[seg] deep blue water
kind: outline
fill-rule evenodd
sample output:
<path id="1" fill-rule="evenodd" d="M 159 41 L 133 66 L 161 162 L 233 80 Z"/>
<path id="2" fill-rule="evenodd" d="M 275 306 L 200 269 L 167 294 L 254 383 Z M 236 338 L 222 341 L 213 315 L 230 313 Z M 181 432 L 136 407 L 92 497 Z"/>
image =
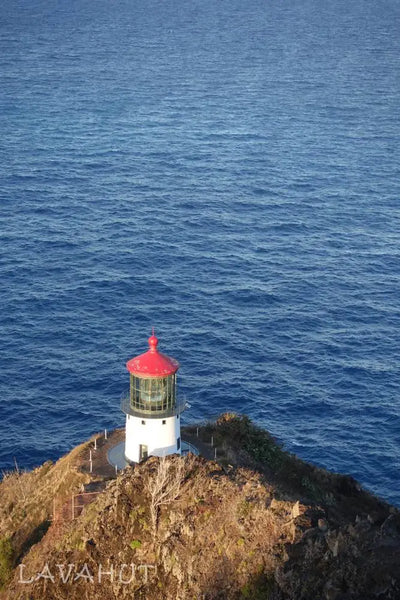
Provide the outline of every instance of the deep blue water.
<path id="1" fill-rule="evenodd" d="M 156 327 L 161 349 L 180 360 L 180 391 L 193 405 L 185 419 L 193 421 L 227 410 L 244 411 L 300 456 L 328 468 L 353 475 L 371 490 L 400 506 L 399 308 L 400 156 L 400 3 L 396 0 L 285 0 L 68 0 L 4 0 L 0 13 L 0 274 L 1 296 L 0 331 L 0 468 L 11 468 L 15 456 L 20 466 L 29 467 L 57 457 L 99 429 L 124 424 L 118 401 L 129 384 L 125 361 L 146 349 L 152 324 Z"/>

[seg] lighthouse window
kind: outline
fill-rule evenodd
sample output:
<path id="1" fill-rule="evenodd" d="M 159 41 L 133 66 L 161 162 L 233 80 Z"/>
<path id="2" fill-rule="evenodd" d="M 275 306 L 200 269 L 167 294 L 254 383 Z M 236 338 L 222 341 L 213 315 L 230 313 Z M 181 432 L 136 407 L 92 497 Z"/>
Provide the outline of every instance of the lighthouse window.
<path id="1" fill-rule="evenodd" d="M 162 420 L 162 424 L 165 425 L 166 424 L 166 420 Z"/>
<path id="2" fill-rule="evenodd" d="M 131 376 L 130 405 L 133 410 L 137 410 L 143 412 L 172 412 L 176 404 L 176 376 L 174 374 L 166 377 L 152 378 Z"/>
<path id="3" fill-rule="evenodd" d="M 143 419 L 141 422 L 142 425 L 145 425 L 146 423 L 145 419 L 144 421 Z"/>
<path id="4" fill-rule="evenodd" d="M 177 450 L 180 450 L 181 442 L 181 438 L 179 438 L 181 437 L 177 438 Z"/>

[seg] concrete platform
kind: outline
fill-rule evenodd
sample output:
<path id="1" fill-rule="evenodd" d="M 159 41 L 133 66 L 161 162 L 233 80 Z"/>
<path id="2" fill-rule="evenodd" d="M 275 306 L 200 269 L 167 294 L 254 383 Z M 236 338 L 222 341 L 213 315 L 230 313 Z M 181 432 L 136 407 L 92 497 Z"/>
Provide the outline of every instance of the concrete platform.
<path id="1" fill-rule="evenodd" d="M 113 466 L 117 466 L 118 470 L 121 470 L 128 466 L 128 462 L 125 460 L 124 455 L 125 441 L 122 441 L 115 446 L 109 449 L 107 455 L 107 459 L 109 463 Z"/>

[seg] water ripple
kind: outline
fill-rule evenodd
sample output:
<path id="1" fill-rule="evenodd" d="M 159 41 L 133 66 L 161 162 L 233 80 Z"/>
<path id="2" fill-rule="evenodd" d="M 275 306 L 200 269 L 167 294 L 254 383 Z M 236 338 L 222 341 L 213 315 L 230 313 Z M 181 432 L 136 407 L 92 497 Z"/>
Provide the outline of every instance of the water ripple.
<path id="1" fill-rule="evenodd" d="M 48 0 L 6 0 L 0 22 L 0 185 L 2 310 L 0 314 L 1 467 L 12 467 L 14 458 L 27 467 L 58 456 L 97 430 L 123 424 L 118 399 L 127 386 L 126 359 L 143 350 L 152 325 L 156 325 L 162 348 L 181 361 L 180 388 L 193 405 L 184 418 L 194 420 L 226 410 L 243 411 L 271 431 L 293 452 L 333 470 L 351 473 L 373 491 L 400 505 L 399 478 L 399 247 L 399 99 L 400 9 L 394 0 L 379 5 L 371 0 L 322 5 L 314 0 L 286 4 L 228 0 L 181 3 L 151 0 L 145 5 L 121 0 L 51 5 Z"/>

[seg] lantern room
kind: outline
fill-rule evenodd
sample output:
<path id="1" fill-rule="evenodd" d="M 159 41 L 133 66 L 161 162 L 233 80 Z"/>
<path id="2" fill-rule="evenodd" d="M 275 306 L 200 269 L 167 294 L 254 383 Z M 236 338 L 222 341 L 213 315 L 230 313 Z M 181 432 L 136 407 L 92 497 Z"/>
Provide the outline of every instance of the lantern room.
<path id="1" fill-rule="evenodd" d="M 154 417 L 172 415 L 176 409 L 176 373 L 179 367 L 179 363 L 174 359 L 167 356 L 159 352 L 157 348 L 158 344 L 158 340 L 154 334 L 148 340 L 149 346 L 149 350 L 127 362 L 127 368 L 130 373 L 130 414 L 136 413 L 154 415 Z"/>

